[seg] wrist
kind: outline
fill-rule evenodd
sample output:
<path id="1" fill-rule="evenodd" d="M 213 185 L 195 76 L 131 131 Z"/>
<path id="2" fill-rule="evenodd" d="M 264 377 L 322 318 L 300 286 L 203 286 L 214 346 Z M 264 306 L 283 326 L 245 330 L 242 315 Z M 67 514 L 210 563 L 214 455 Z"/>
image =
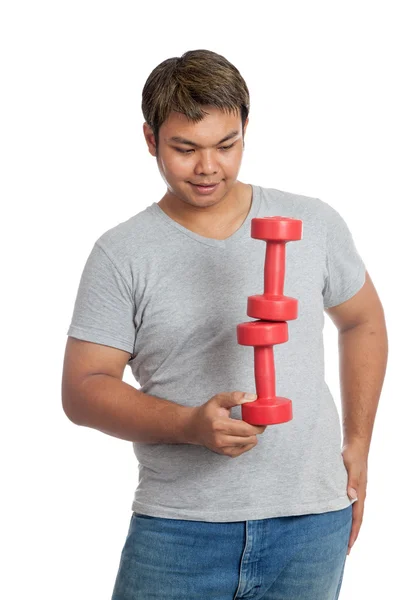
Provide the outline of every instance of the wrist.
<path id="1" fill-rule="evenodd" d="M 188 444 L 197 445 L 195 438 L 195 424 L 197 409 L 196 407 L 191 407 L 181 406 L 182 410 L 180 415 L 181 419 L 181 424 L 180 428 L 181 434 L 181 443 Z"/>
<path id="2" fill-rule="evenodd" d="M 350 437 L 344 438 L 342 446 L 342 451 L 347 448 L 350 447 L 355 449 L 366 456 L 368 456 L 370 443 L 367 439 L 359 437 L 354 436 Z"/>

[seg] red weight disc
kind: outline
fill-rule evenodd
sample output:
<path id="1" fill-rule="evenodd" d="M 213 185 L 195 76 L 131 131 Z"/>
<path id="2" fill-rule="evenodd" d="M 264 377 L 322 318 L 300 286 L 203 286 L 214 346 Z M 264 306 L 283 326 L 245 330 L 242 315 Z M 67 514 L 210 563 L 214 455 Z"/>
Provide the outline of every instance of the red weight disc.
<path id="1" fill-rule="evenodd" d="M 237 325 L 237 340 L 239 344 L 250 346 L 271 346 L 277 344 L 283 343 L 288 341 L 288 326 L 286 322 L 253 321 L 254 322 L 247 322 Z"/>
<path id="2" fill-rule="evenodd" d="M 248 297 L 247 306 L 247 315 L 256 319 L 276 321 L 284 321 L 297 319 L 298 315 L 298 300 L 294 298 L 280 295 L 264 294 L 262 295 L 256 295 Z"/>
<path id="3" fill-rule="evenodd" d="M 280 242 L 296 241 L 302 239 L 302 222 L 301 220 L 280 216 L 269 217 L 253 218 L 251 221 L 251 237 L 267 241 L 282 241 Z"/>
<path id="4" fill-rule="evenodd" d="M 241 405 L 242 411 L 242 419 L 248 423 L 254 425 L 267 425 L 278 424 L 290 421 L 293 417 L 292 410 L 292 401 L 283 397 L 274 397 L 270 399 L 257 399 L 256 401 L 247 403 Z"/>

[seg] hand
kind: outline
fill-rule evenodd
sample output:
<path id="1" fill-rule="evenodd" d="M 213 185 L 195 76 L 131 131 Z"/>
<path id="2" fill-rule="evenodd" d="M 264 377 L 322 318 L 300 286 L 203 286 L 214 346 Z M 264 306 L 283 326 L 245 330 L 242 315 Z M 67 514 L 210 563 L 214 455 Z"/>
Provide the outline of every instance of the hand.
<path id="1" fill-rule="evenodd" d="M 366 498 L 367 476 L 368 465 L 367 460 L 368 454 L 360 442 L 354 441 L 345 444 L 342 449 L 342 453 L 343 461 L 347 470 L 348 476 L 347 493 L 352 500 L 357 496 L 357 501 L 353 503 L 352 508 L 353 513 L 352 522 L 352 527 L 349 540 L 347 556 L 349 555 L 352 547 L 357 539 L 361 526 L 363 518 L 365 498 Z"/>
<path id="2" fill-rule="evenodd" d="M 258 443 L 257 436 L 265 431 L 267 425 L 252 425 L 242 420 L 230 418 L 230 411 L 234 406 L 249 402 L 254 402 L 257 396 L 246 400 L 243 392 L 237 391 L 233 392 L 223 392 L 216 395 L 202 405 L 194 407 L 189 425 L 188 433 L 191 443 L 202 445 L 214 452 L 234 458 L 252 449 Z"/>

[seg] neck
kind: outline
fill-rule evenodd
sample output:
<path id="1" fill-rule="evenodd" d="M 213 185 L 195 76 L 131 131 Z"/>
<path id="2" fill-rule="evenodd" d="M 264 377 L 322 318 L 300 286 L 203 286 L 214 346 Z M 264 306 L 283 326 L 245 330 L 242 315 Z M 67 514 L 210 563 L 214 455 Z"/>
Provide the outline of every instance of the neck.
<path id="1" fill-rule="evenodd" d="M 218 203 L 214 204 L 201 206 L 192 204 L 184 200 L 168 191 L 158 203 L 158 204 L 166 214 L 184 226 L 191 228 L 222 230 L 228 228 L 244 215 L 243 221 L 245 219 L 250 209 L 252 201 L 252 185 L 237 181 L 233 187 Z"/>

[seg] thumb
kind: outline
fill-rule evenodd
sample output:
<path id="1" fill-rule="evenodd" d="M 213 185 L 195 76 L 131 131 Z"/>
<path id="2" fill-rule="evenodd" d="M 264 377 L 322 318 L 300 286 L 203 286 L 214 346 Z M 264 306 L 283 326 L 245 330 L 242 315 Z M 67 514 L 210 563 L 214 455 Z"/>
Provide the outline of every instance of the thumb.
<path id="1" fill-rule="evenodd" d="M 349 497 L 353 500 L 358 500 L 358 492 L 360 485 L 361 470 L 360 469 L 359 464 L 355 457 L 352 453 L 350 447 L 345 447 L 342 451 L 342 455 L 345 467 L 348 475 L 347 482 L 347 493 Z"/>
<path id="2" fill-rule="evenodd" d="M 234 392 L 234 394 L 240 394 L 241 397 L 239 399 L 239 404 L 242 404 L 246 402 L 254 402 L 257 398 L 257 394 L 252 393 Z"/>
<path id="3" fill-rule="evenodd" d="M 349 496 L 352 500 L 358 500 L 358 492 L 357 494 L 358 486 L 358 481 L 354 478 L 349 478 L 348 484 L 347 487 L 347 492 Z"/>
<path id="4" fill-rule="evenodd" d="M 219 405 L 225 408 L 230 408 L 237 405 L 240 405 L 247 402 L 253 402 L 257 399 L 257 395 L 255 394 L 246 393 L 238 391 L 219 395 L 218 400 Z"/>

